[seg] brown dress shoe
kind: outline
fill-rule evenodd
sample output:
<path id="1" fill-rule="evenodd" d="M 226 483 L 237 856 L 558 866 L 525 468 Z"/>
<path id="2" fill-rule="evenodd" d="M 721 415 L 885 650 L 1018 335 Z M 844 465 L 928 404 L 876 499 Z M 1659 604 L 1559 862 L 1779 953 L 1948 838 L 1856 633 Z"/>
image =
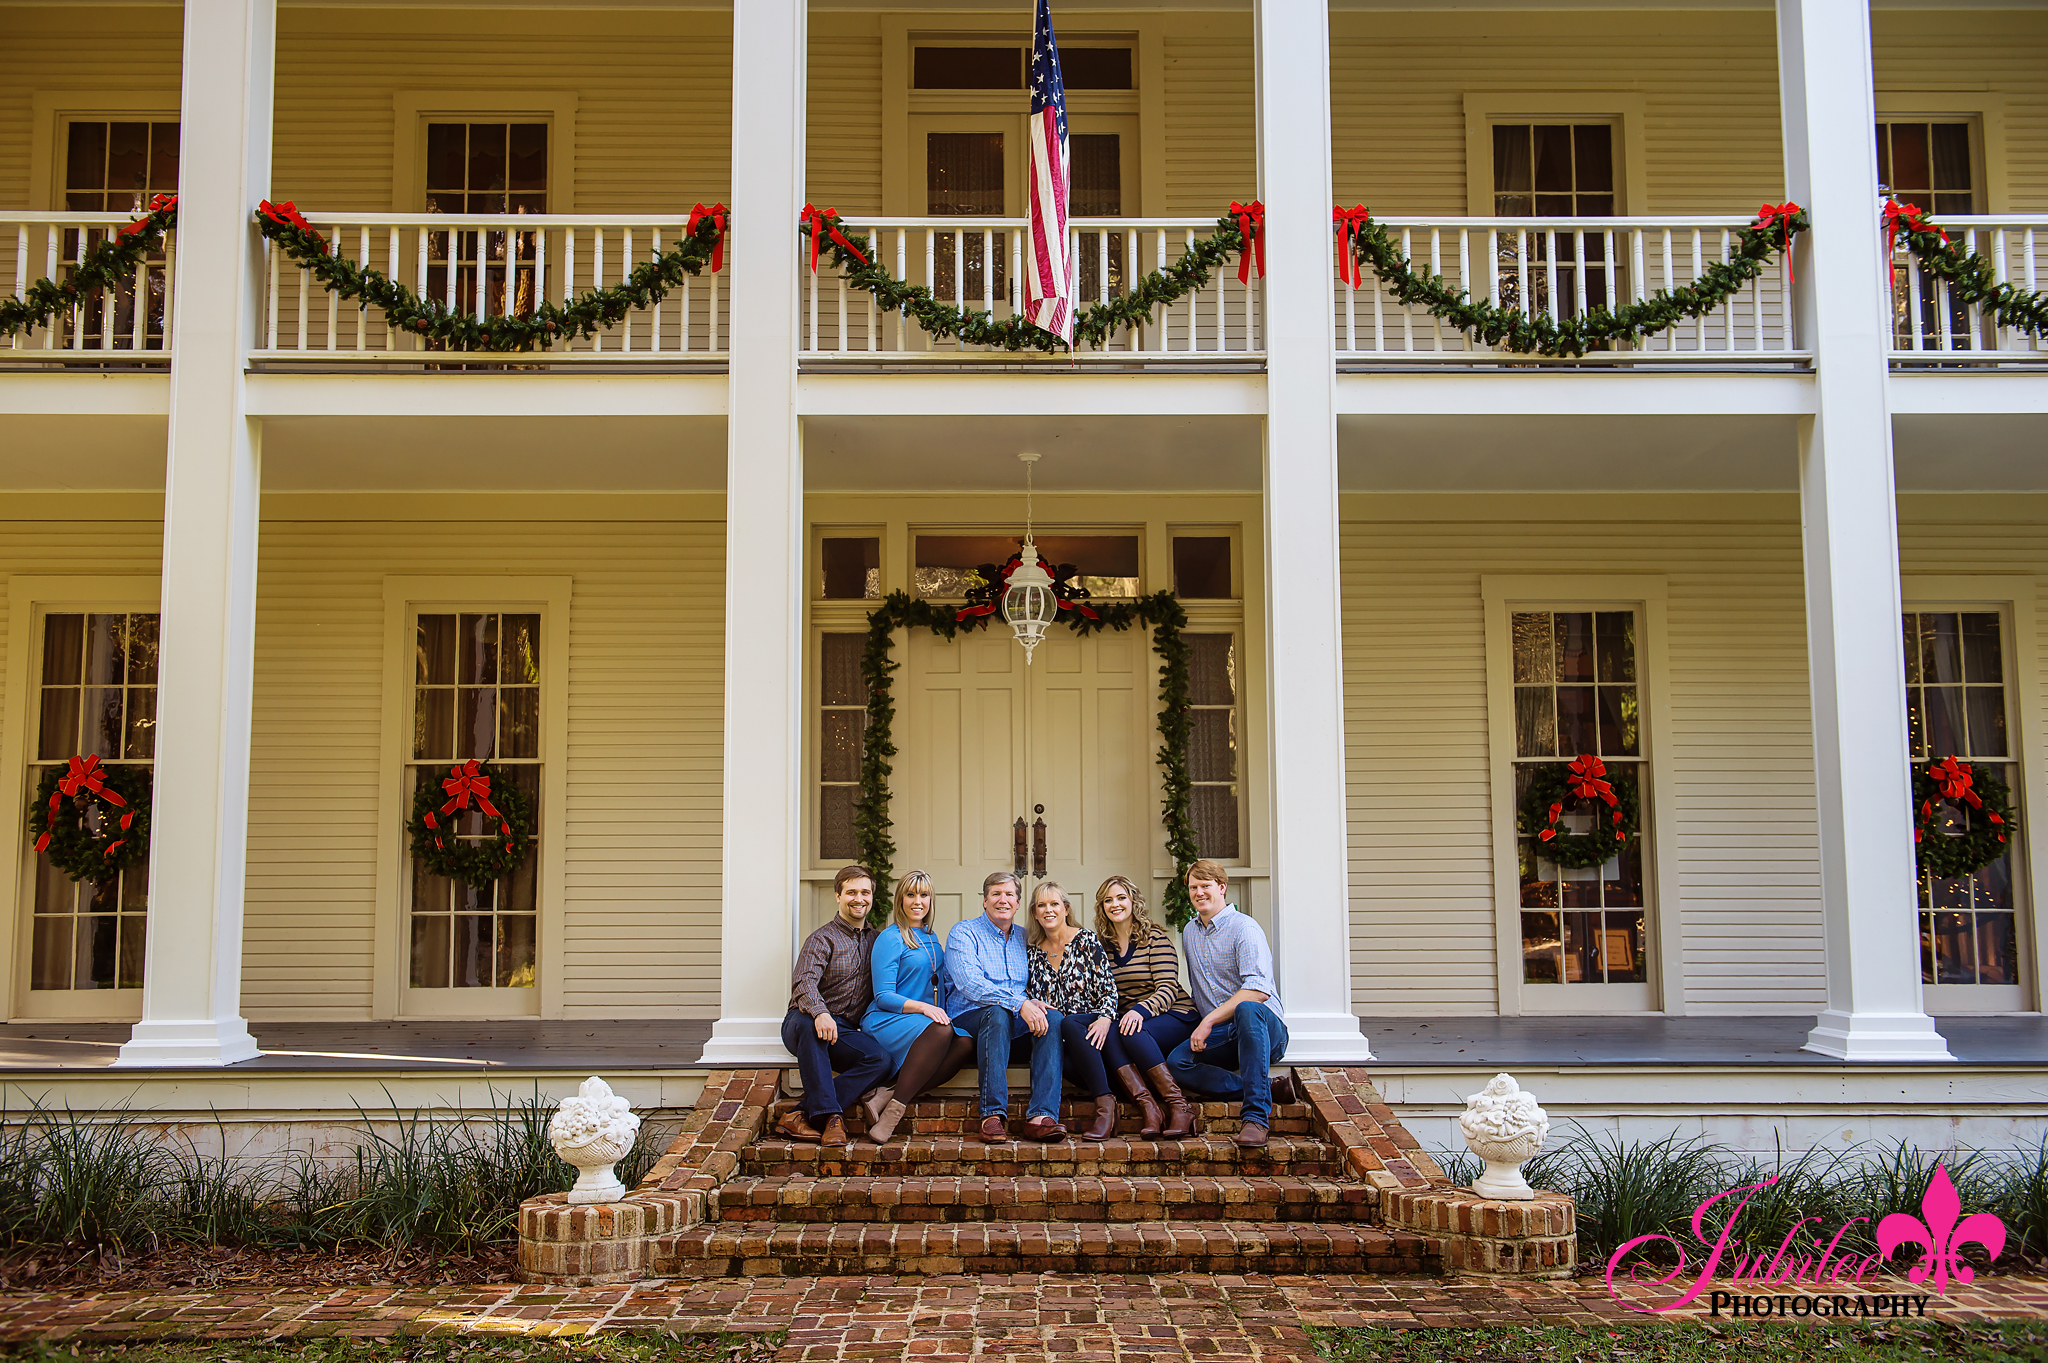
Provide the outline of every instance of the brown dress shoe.
<path id="1" fill-rule="evenodd" d="M 776 1121 L 775 1130 L 786 1139 L 803 1143 L 820 1143 L 822 1134 L 811 1126 L 804 1113 L 793 1108 Z"/>
<path id="2" fill-rule="evenodd" d="M 1268 1131 L 1266 1127 L 1256 1124 L 1248 1123 L 1242 1125 L 1238 1133 L 1233 1138 L 1236 1145 L 1246 1148 L 1262 1148 L 1268 1144 Z"/>
<path id="3" fill-rule="evenodd" d="M 1024 1128 L 1024 1134 L 1031 1139 L 1043 1142 L 1055 1142 L 1064 1140 L 1068 1134 L 1066 1130 L 1053 1116 L 1034 1116 L 1027 1121 Z"/>
<path id="4" fill-rule="evenodd" d="M 845 1148 L 850 1144 L 843 1118 L 835 1114 L 827 1120 L 820 1140 L 821 1146 Z"/>
<path id="5" fill-rule="evenodd" d="M 1006 1118 L 999 1114 L 985 1117 L 981 1123 L 979 1131 L 980 1137 L 985 1143 L 992 1144 L 1005 1143 L 1009 1139 Z"/>

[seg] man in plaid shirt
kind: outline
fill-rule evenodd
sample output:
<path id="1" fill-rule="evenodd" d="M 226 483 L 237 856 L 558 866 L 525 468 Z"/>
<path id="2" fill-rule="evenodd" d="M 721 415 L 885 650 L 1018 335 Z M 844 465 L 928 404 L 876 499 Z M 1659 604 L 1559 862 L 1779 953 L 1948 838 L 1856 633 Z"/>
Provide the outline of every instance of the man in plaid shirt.
<path id="1" fill-rule="evenodd" d="M 800 1107 L 783 1114 L 776 1124 L 777 1133 L 793 1140 L 839 1147 L 849 1144 L 842 1115 L 889 1074 L 891 1063 L 883 1044 L 862 1032 L 860 1023 L 873 994 L 868 958 L 874 934 L 865 921 L 873 900 L 874 881 L 862 867 L 848 865 L 834 877 L 838 915 L 806 938 L 793 971 L 790 1005 L 782 1027 L 783 1044 L 797 1057 L 804 1090 Z"/>

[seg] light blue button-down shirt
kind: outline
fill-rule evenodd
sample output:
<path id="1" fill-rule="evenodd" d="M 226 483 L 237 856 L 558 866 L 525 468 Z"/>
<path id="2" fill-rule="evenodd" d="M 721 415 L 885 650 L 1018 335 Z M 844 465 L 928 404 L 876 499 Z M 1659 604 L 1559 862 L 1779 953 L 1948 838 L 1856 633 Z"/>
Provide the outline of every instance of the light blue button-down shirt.
<path id="1" fill-rule="evenodd" d="M 1199 916 L 1183 928 L 1183 950 L 1188 964 L 1190 991 L 1198 1011 L 1205 1017 L 1242 988 L 1266 993 L 1265 1005 L 1277 1016 L 1285 1018 L 1275 984 L 1273 960 L 1268 940 L 1255 920 L 1228 904 L 1206 925 Z"/>
<path id="2" fill-rule="evenodd" d="M 1014 919 L 1007 936 L 982 913 L 956 924 L 948 934 L 945 952 L 949 994 L 945 1009 L 954 1015 L 991 1004 L 1015 1011 L 1026 1001 L 1029 972 L 1025 925 Z"/>

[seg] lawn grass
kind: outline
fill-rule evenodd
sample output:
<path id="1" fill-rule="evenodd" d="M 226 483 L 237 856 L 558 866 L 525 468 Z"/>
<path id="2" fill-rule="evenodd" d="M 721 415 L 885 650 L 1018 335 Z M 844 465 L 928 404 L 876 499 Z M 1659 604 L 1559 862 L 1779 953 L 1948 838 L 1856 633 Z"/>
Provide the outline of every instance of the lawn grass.
<path id="1" fill-rule="evenodd" d="M 51 1344 L 39 1342 L 7 1348 L 0 1356 L 10 1363 L 765 1363 L 774 1357 L 787 1331 L 769 1332 L 607 1333 L 596 1336 L 452 1335 L 405 1334 L 375 1339 L 324 1338 L 299 1342 L 259 1343 L 248 1341 L 156 1341 L 127 1344 Z"/>
<path id="2" fill-rule="evenodd" d="M 2048 1322 L 2014 1322 L 1967 1326 L 1936 1322 L 1850 1325 L 1672 1321 L 1588 1331 L 1568 1326 L 1463 1328 L 1307 1327 L 1321 1352 L 1335 1363 L 1584 1363 L 1594 1360 L 1624 1360 L 1630 1363 L 1738 1363 L 1752 1359 L 1780 1363 L 1865 1363 L 1899 1360 L 1952 1360 L 1956 1363 L 2048 1363 Z"/>

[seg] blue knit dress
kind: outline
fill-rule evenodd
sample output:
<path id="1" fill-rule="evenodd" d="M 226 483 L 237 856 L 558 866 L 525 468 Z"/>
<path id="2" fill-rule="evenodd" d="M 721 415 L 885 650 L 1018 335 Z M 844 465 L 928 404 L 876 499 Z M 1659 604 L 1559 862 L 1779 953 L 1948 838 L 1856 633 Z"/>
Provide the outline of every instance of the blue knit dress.
<path id="1" fill-rule="evenodd" d="M 900 1067 L 913 1041 L 934 1023 L 921 1013 L 903 1011 L 906 1002 L 939 1003 L 939 995 L 934 982 L 943 972 L 944 953 L 934 932 L 921 928 L 915 931 L 917 946 L 905 946 L 901 930 L 891 923 L 879 932 L 870 959 L 874 997 L 862 1020 L 862 1030 L 883 1044 L 890 1054 L 892 1069 Z"/>

